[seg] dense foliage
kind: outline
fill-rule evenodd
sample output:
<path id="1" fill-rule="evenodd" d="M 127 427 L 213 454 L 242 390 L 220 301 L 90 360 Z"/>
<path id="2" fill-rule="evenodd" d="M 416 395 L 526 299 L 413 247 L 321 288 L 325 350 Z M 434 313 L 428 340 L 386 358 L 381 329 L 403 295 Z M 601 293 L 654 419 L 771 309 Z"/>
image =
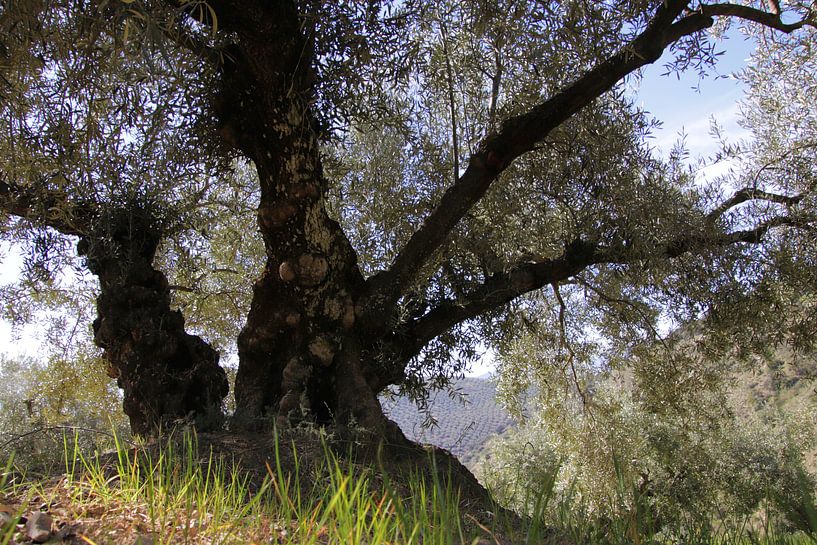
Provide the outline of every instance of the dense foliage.
<path id="1" fill-rule="evenodd" d="M 539 409 L 521 429 L 495 445 L 482 472 L 499 497 L 529 513 L 536 508 L 540 487 L 554 486 L 556 497 L 573 499 L 600 520 L 649 514 L 641 530 L 690 539 L 690 529 L 701 528 L 711 535 L 721 524 L 753 527 L 774 519 L 787 528 L 814 531 L 815 443 L 814 398 L 814 231 L 805 230 L 778 235 L 774 244 L 759 248 L 754 258 L 724 262 L 714 256 L 710 266 L 723 272 L 706 305 L 684 305 L 690 291 L 708 285 L 709 280 L 697 272 L 667 291 L 661 326 L 670 333 L 626 350 L 604 342 L 596 330 L 604 328 L 601 314 L 591 309 L 578 314 L 568 311 L 573 291 L 564 297 L 566 304 L 543 310 L 556 328 L 537 325 L 503 347 L 500 388 L 511 407 L 518 406 L 531 382 L 541 386 L 534 403 Z M 716 194 L 726 187 L 747 187 L 732 198 L 732 202 L 746 202 L 752 191 L 774 190 L 800 196 L 798 207 L 813 198 L 815 134 L 803 126 L 813 120 L 813 37 L 780 43 L 759 32 L 758 48 L 747 69 L 740 74 L 748 93 L 741 105 L 742 125 L 751 132 L 748 140 L 736 142 L 716 130 L 723 147 L 714 159 L 728 164 L 727 172 L 715 178 L 695 180 L 703 194 Z M 629 327 L 646 323 L 649 307 L 615 294 L 604 302 L 630 315 Z M 745 226 L 751 214 L 769 214 L 774 206 L 757 202 L 738 210 L 727 220 Z M 677 329 L 676 325 L 697 314 L 701 318 Z M 550 517 L 559 509 L 553 500 Z"/>
<path id="2" fill-rule="evenodd" d="M 560 503 L 566 501 L 596 519 L 646 516 L 639 531 L 689 540 L 683 534 L 693 528 L 715 534 L 721 523 L 733 528 L 775 518 L 778 530 L 811 530 L 807 509 L 813 509 L 815 480 L 813 460 L 817 438 L 814 423 L 814 401 L 810 377 L 815 372 L 813 358 L 798 361 L 778 352 L 762 370 L 744 371 L 727 361 L 693 360 L 689 343 L 672 355 L 663 347 L 634 361 L 631 369 L 594 374 L 584 402 L 575 390 L 569 395 L 540 392 L 533 404 L 538 407 L 522 427 L 494 442 L 479 472 L 498 499 L 532 515 L 540 505 L 542 490 L 554 489 L 546 519 L 556 519 Z M 675 386 L 656 391 L 655 379 L 658 375 Z M 509 356 L 531 358 L 531 352 L 519 353 Z M 525 345 L 535 345 L 537 341 L 529 337 Z"/>

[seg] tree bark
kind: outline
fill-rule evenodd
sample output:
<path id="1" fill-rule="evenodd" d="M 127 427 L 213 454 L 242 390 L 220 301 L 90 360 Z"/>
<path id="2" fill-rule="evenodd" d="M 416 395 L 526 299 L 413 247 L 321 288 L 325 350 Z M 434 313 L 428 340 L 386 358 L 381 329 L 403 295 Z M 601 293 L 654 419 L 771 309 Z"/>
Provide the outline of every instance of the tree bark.
<path id="1" fill-rule="evenodd" d="M 93 323 L 95 344 L 104 349 L 109 366 L 108 372 L 124 393 L 124 411 L 128 415 L 133 433 L 142 436 L 153 435 L 176 420 L 195 417 L 199 429 L 220 425 L 222 411 L 221 404 L 228 392 L 226 373 L 218 364 L 219 354 L 199 337 L 186 333 L 182 313 L 171 309 L 169 284 L 165 275 L 153 267 L 152 262 L 161 236 L 150 213 L 135 206 L 112 213 L 92 233 L 81 236 L 77 251 L 85 257 L 89 270 L 99 277 L 101 291 L 97 299 L 98 318 Z"/>
<path id="2" fill-rule="evenodd" d="M 263 273 L 255 284 L 250 313 L 239 338 L 240 365 L 236 381 L 237 421 L 252 422 L 268 414 L 277 414 L 279 423 L 304 415 L 321 422 L 347 422 L 354 420 L 366 427 L 381 428 L 382 414 L 374 392 L 364 377 L 364 347 L 356 327 L 355 304 L 363 285 L 355 253 L 338 224 L 327 215 L 324 198 L 327 184 L 322 171 L 317 140 L 309 112 L 299 100 L 274 105 L 263 129 L 256 131 L 257 137 L 247 149 L 256 164 L 262 188 L 257 223 L 264 240 L 267 258 Z"/>
<path id="3" fill-rule="evenodd" d="M 230 17 L 236 11 L 228 10 L 222 21 L 237 37 L 223 70 L 221 96 L 216 100 L 222 140 L 254 161 L 260 182 L 260 203 L 256 220 L 266 249 L 266 264 L 255 284 L 248 320 L 238 339 L 240 363 L 235 386 L 236 426 L 253 426 L 266 419 L 276 419 L 280 425 L 303 416 L 321 423 L 357 424 L 370 430 L 385 430 L 386 422 L 371 383 L 371 351 L 356 327 L 356 302 L 365 284 L 353 248 L 337 222 L 328 216 L 324 199 L 328 184 L 321 165 L 317 123 L 311 110 L 314 99 L 311 47 L 302 33 L 300 16 L 294 6 L 284 2 L 271 5 L 241 4 L 246 18 Z"/>
<path id="4" fill-rule="evenodd" d="M 228 392 L 226 373 L 218 364 L 219 354 L 202 339 L 185 332 L 183 314 L 170 308 L 170 291 L 166 276 L 151 265 L 159 243 L 166 233 L 148 207 L 135 202 L 106 209 L 100 203 L 66 201 L 64 194 L 33 186 L 23 186 L 0 180 L 0 209 L 36 224 L 46 225 L 64 234 L 79 237 L 78 253 L 85 257 L 87 268 L 99 278 L 101 290 L 97 298 L 98 317 L 93 324 L 95 343 L 104 350 L 109 376 L 116 379 L 124 394 L 124 411 L 129 417 L 133 433 L 144 436 L 155 435 L 165 424 L 194 415 L 201 429 L 219 424 L 222 418 L 221 404 Z"/>

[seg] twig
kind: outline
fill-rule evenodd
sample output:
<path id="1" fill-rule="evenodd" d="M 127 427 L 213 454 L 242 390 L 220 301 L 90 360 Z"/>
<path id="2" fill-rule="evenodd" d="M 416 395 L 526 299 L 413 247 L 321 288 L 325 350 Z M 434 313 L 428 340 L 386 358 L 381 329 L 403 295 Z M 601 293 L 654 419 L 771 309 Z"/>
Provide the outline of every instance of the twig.
<path id="1" fill-rule="evenodd" d="M 585 409 L 592 417 L 592 413 L 590 410 L 590 406 L 585 393 L 579 382 L 575 366 L 575 354 L 567 339 L 566 332 L 566 319 L 565 317 L 566 305 L 560 293 L 557 283 L 551 284 L 559 306 L 560 341 L 562 346 L 568 353 L 568 365 L 570 369 L 573 382 L 581 399 Z"/>
<path id="2" fill-rule="evenodd" d="M 34 434 L 52 431 L 80 431 L 102 435 L 118 440 L 120 440 L 135 448 L 137 444 L 131 441 L 119 437 L 112 433 L 102 431 L 96 429 L 77 426 L 45 426 L 16 436 L 0 445 L 0 452 L 8 446 Z"/>

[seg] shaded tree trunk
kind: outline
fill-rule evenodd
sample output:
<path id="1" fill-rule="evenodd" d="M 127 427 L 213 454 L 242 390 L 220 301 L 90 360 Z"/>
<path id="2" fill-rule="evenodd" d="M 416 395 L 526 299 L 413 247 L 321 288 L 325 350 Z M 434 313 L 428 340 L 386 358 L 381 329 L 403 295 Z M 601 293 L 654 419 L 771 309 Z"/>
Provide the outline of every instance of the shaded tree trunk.
<path id="1" fill-rule="evenodd" d="M 237 419 L 249 421 L 274 413 L 281 421 L 304 414 L 321 422 L 355 422 L 367 428 L 382 428 L 382 414 L 374 391 L 365 376 L 366 346 L 356 325 L 355 303 L 363 288 L 363 279 L 358 269 L 356 254 L 337 223 L 326 214 L 324 196 L 327 186 L 320 163 L 318 145 L 308 112 L 300 101 L 295 100 L 273 105 L 274 116 L 247 141 L 257 165 L 262 191 L 257 221 L 266 247 L 266 265 L 255 286 L 248 320 L 239 338 L 240 365 L 236 385 Z"/>
<path id="2" fill-rule="evenodd" d="M 257 219 L 266 249 L 266 265 L 255 285 L 248 320 L 238 339 L 240 363 L 235 386 L 237 424 L 252 425 L 262 418 L 276 417 L 280 424 L 302 416 L 324 423 L 333 422 L 342 426 L 353 423 L 370 430 L 384 432 L 388 426 L 377 399 L 371 371 L 372 342 L 358 327 L 355 305 L 365 287 L 355 252 L 339 225 L 327 215 L 324 197 L 328 187 L 321 165 L 317 123 L 312 112 L 314 96 L 310 42 L 302 36 L 301 20 L 294 6 L 284 2 L 261 6 L 246 4 L 225 11 L 223 24 L 238 36 L 227 56 L 217 108 L 223 140 L 253 160 L 258 171 L 261 193 Z"/>
<path id="3" fill-rule="evenodd" d="M 206 428 L 220 423 L 222 401 L 229 391 L 226 373 L 218 364 L 219 354 L 201 338 L 187 333 L 181 312 L 171 309 L 169 284 L 165 275 L 153 267 L 152 263 L 160 238 L 154 219 L 148 211 L 136 206 L 111 215 L 89 235 L 81 236 L 77 251 L 85 257 L 89 270 L 99 277 L 101 291 L 97 299 L 98 318 L 93 323 L 95 343 L 102 348 L 109 363 L 109 374 L 124 392 L 124 411 L 128 415 L 133 433 L 144 436 L 155 434 L 163 425 L 195 415 L 199 427 Z"/>

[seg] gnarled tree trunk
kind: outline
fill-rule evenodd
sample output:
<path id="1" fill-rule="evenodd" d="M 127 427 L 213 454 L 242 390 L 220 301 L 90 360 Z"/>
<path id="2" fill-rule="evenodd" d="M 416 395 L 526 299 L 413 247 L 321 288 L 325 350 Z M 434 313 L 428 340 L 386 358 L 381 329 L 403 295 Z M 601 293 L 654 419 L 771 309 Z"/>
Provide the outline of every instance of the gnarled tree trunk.
<path id="1" fill-rule="evenodd" d="M 205 428 L 220 423 L 221 404 L 229 389 L 225 372 L 218 364 L 219 354 L 199 337 L 186 333 L 182 313 L 171 309 L 169 284 L 165 275 L 153 267 L 152 263 L 160 238 L 154 219 L 147 210 L 136 206 L 110 215 L 93 230 L 93 235 L 83 235 L 78 246 L 79 253 L 85 256 L 88 268 L 99 277 L 101 291 L 97 299 L 98 318 L 93 323 L 95 343 L 102 348 L 109 363 L 109 374 L 124 392 L 124 411 L 128 415 L 133 433 L 144 436 L 155 434 L 164 425 L 194 415 L 200 428 Z"/>
<path id="2" fill-rule="evenodd" d="M 372 339 L 367 339 L 358 328 L 355 305 L 365 287 L 354 250 L 338 224 L 327 215 L 324 198 L 328 186 L 322 169 L 316 123 L 311 109 L 314 99 L 311 49 L 301 30 L 302 21 L 292 3 L 284 2 L 261 6 L 242 4 L 241 9 L 225 10 L 223 24 L 238 37 L 226 56 L 219 115 L 223 140 L 255 161 L 261 188 L 258 224 L 266 248 L 266 265 L 255 285 L 251 309 L 238 341 L 240 363 L 236 383 L 237 423 L 252 425 L 263 417 L 275 416 L 281 422 L 303 415 L 320 422 L 346 425 L 352 422 L 369 429 L 383 431 L 387 425 L 376 396 L 378 389 L 367 374 Z"/>

